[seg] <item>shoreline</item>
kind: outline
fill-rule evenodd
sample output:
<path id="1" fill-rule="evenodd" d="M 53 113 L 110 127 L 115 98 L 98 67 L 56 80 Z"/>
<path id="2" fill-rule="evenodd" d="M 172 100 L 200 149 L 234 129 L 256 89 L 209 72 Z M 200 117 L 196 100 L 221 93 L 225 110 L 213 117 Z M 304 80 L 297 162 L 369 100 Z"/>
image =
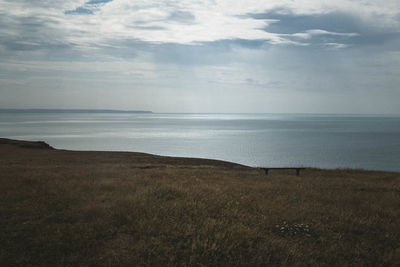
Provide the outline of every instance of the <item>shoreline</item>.
<path id="1" fill-rule="evenodd" d="M 357 168 L 346 167 L 330 168 L 314 167 L 298 165 L 300 166 L 251 166 L 235 162 L 225 160 L 208 158 L 196 157 L 174 156 L 170 156 L 158 154 L 154 154 L 146 152 L 126 151 L 118 150 L 114 151 L 102 150 L 73 150 L 53 147 L 44 141 L 31 141 L 15 139 L 5 138 L 0 138 L 0 145 L 5 144 L 13 145 L 19 147 L 27 148 L 48 149 L 56 150 L 61 151 L 82 152 L 103 153 L 137 153 L 144 154 L 157 157 L 163 157 L 180 159 L 203 160 L 211 161 L 220 162 L 228 164 L 238 165 L 249 168 L 256 169 L 266 169 L 264 168 L 275 169 L 283 168 L 286 169 L 294 168 L 309 169 L 316 169 L 329 171 L 340 170 L 358 171 L 373 172 L 385 172 L 400 173 L 400 171 L 393 170 L 389 170 Z"/>

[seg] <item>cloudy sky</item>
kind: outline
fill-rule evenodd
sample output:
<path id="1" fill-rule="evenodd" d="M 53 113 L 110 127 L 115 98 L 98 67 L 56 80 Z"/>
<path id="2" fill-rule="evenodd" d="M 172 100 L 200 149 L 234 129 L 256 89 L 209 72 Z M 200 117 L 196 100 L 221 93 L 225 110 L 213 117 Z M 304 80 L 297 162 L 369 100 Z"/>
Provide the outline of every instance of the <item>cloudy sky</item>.
<path id="1" fill-rule="evenodd" d="M 245 0 L 193 0 L 187 1 L 167 0 L 0 0 L 0 108 L 98 108 L 151 110 L 157 112 L 239 112 L 390 113 L 400 114 L 400 0 Z"/>

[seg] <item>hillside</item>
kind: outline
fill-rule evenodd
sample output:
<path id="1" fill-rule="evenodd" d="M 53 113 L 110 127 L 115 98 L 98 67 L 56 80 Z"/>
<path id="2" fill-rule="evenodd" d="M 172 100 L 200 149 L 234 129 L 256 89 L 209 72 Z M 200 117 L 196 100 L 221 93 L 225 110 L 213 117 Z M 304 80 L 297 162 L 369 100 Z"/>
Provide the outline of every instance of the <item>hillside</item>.
<path id="1" fill-rule="evenodd" d="M 298 178 L 292 171 L 271 171 L 267 177 L 262 170 L 225 162 L 202 159 L 163 157 L 140 153 L 116 152 L 92 152 L 57 150 L 40 143 L 22 142 L 0 139 L 0 266 L 42 266 L 91 265 L 98 266 L 159 265 L 229 266 L 286 265 L 304 266 L 315 265 L 346 265 L 351 266 L 374 265 L 396 266 L 400 264 L 400 174 L 391 172 L 374 172 L 359 170 L 333 170 L 305 169 Z"/>

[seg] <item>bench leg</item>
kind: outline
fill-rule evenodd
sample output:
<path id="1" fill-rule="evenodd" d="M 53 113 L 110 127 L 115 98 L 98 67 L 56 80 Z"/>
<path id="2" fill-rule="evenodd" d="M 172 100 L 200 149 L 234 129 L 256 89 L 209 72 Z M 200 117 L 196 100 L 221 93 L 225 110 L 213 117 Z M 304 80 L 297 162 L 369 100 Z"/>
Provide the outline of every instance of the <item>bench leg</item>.
<path id="1" fill-rule="evenodd" d="M 264 170 L 266 175 L 268 175 L 268 173 L 269 169 L 265 168 Z"/>
<path id="2" fill-rule="evenodd" d="M 296 169 L 296 176 L 299 176 L 300 174 L 300 169 Z"/>

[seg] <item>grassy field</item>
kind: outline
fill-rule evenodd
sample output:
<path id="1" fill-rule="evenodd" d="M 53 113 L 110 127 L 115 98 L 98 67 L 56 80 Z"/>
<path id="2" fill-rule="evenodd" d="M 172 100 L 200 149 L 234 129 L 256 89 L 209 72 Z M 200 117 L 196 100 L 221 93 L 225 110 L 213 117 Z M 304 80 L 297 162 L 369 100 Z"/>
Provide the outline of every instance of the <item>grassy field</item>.
<path id="1" fill-rule="evenodd" d="M 40 146 L 19 146 L 15 144 L 0 144 L 0 266 L 130 266 L 134 265 L 179 266 L 255 266 L 259 265 L 330 266 L 400 266 L 400 173 L 353 170 L 333 170 L 305 169 L 298 178 L 293 171 L 271 171 L 267 177 L 261 170 L 224 162 L 208 160 L 164 157 L 138 153 L 104 152 L 80 152 L 48 149 Z"/>

